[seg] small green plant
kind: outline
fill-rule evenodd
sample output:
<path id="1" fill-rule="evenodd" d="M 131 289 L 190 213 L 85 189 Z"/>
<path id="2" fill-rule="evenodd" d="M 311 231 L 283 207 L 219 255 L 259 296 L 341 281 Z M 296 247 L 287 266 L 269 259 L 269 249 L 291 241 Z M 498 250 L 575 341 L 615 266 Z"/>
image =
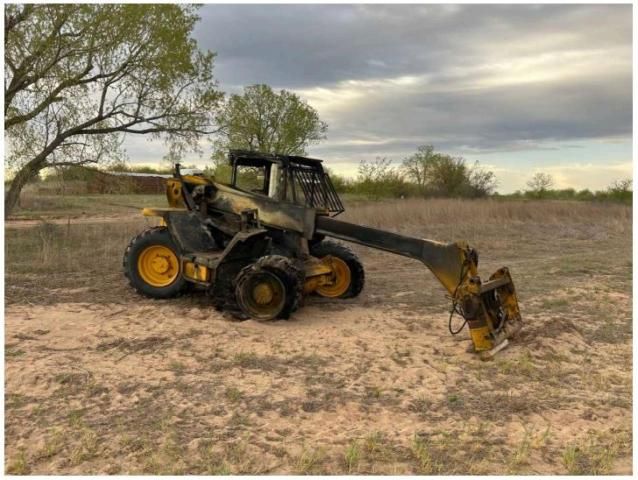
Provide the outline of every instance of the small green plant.
<path id="1" fill-rule="evenodd" d="M 365 448 L 367 452 L 374 452 L 379 450 L 382 448 L 384 441 L 384 437 L 382 432 L 376 431 L 366 436 L 364 443 Z"/>
<path id="2" fill-rule="evenodd" d="M 395 458 L 393 447 L 389 442 L 385 434 L 379 431 L 375 431 L 364 438 L 362 446 L 367 461 L 368 460 L 373 464 L 377 462 L 384 463 L 390 462 Z"/>
<path id="3" fill-rule="evenodd" d="M 231 473 L 230 467 L 225 457 L 214 450 L 215 442 L 211 439 L 203 439 L 198 445 L 197 449 L 200 459 L 199 464 L 203 469 L 203 473 L 210 475 L 227 475 Z"/>
<path id="4" fill-rule="evenodd" d="M 323 449 L 312 449 L 304 447 L 303 450 L 296 460 L 296 472 L 303 474 L 316 474 L 320 472 L 322 464 L 325 458 L 325 454 Z"/>
<path id="5" fill-rule="evenodd" d="M 421 395 L 413 400 L 410 404 L 408 408 L 411 411 L 419 414 L 420 416 L 425 417 L 430 411 L 432 404 L 431 400 L 425 396 Z"/>
<path id="6" fill-rule="evenodd" d="M 238 389 L 234 387 L 227 387 L 225 391 L 225 396 L 230 402 L 235 403 L 239 402 L 241 400 L 243 393 Z"/>
<path id="7" fill-rule="evenodd" d="M 72 465 L 77 465 L 96 456 L 98 447 L 98 436 L 92 429 L 85 429 L 81 437 L 80 444 L 72 451 L 70 459 Z"/>
<path id="8" fill-rule="evenodd" d="M 412 451 L 418 463 L 418 473 L 428 475 L 436 473 L 438 470 L 438 466 L 433 461 L 428 443 L 422 438 L 415 434 L 412 445 Z"/>
<path id="9" fill-rule="evenodd" d="M 215 463 L 210 464 L 208 470 L 207 468 L 207 473 L 211 475 L 231 475 L 232 471 L 231 468 L 226 461 L 222 460 L 221 462 Z"/>
<path id="10" fill-rule="evenodd" d="M 23 350 L 10 348 L 12 349 L 6 349 L 5 352 L 5 357 L 16 357 L 24 355 L 26 352 Z"/>
<path id="11" fill-rule="evenodd" d="M 183 375 L 186 369 L 186 366 L 181 362 L 174 360 L 170 362 L 169 367 L 174 373 L 176 375 Z"/>
<path id="12" fill-rule="evenodd" d="M 567 470 L 571 474 L 576 474 L 581 473 L 577 464 L 579 456 L 580 456 L 578 447 L 574 445 L 569 445 L 565 450 L 563 454 L 563 462 Z"/>
<path id="13" fill-rule="evenodd" d="M 46 438 L 44 445 L 40 452 L 38 456 L 41 458 L 50 458 L 54 456 L 62 450 L 64 446 L 63 441 L 62 433 L 59 431 L 54 431 L 52 435 Z"/>
<path id="14" fill-rule="evenodd" d="M 143 471 L 147 473 L 162 474 L 172 474 L 174 475 L 183 474 L 184 464 L 183 456 L 184 454 L 184 448 L 179 440 L 175 431 L 171 429 L 164 434 L 160 439 L 160 445 L 153 447 L 149 450 L 150 455 L 146 456 L 144 460 Z"/>
<path id="15" fill-rule="evenodd" d="M 69 412 L 68 419 L 69 425 L 73 427 L 79 427 L 83 426 L 84 423 L 82 419 L 84 415 L 85 411 L 81 409 L 79 410 L 73 410 Z"/>
<path id="16" fill-rule="evenodd" d="M 539 435 L 535 435 L 531 442 L 532 448 L 540 448 L 544 447 L 548 444 L 551 437 L 551 426 L 552 425 L 548 424 L 546 429 L 541 433 Z"/>
<path id="17" fill-rule="evenodd" d="M 520 355 L 515 359 L 503 359 L 498 361 L 497 365 L 501 373 L 506 375 L 519 374 L 528 377 L 536 378 L 540 373 L 536 366 L 534 360 L 529 351 L 528 351 Z"/>
<path id="18" fill-rule="evenodd" d="M 511 473 L 517 472 L 520 467 L 524 465 L 528 464 L 531 447 L 531 436 L 530 432 L 526 430 L 523 437 L 521 441 L 514 451 L 511 454 L 508 462 L 508 466 Z"/>
<path id="19" fill-rule="evenodd" d="M 30 473 L 24 450 L 20 450 L 14 459 L 10 462 L 8 464 L 6 468 L 6 473 L 12 475 L 26 475 Z"/>
<path id="20" fill-rule="evenodd" d="M 248 416 L 237 412 L 236 413 L 235 411 L 229 420 L 229 425 L 236 426 L 250 426 L 251 422 Z"/>
<path id="21" fill-rule="evenodd" d="M 463 408 L 464 402 L 463 398 L 458 394 L 455 393 L 448 395 L 447 400 L 449 408 L 453 410 L 457 410 Z"/>
<path id="22" fill-rule="evenodd" d="M 366 388 L 366 397 L 370 398 L 371 399 L 379 399 L 382 395 L 382 390 L 381 388 L 377 386 L 372 386 L 374 387 L 370 387 Z"/>
<path id="23" fill-rule="evenodd" d="M 359 444 L 359 442 L 355 440 L 348 447 L 344 455 L 344 460 L 347 471 L 350 474 L 356 471 L 358 468 L 361 457 L 361 450 Z"/>
<path id="24" fill-rule="evenodd" d="M 253 352 L 240 352 L 235 355 L 233 359 L 234 363 L 238 366 L 242 368 L 259 368 L 259 357 Z"/>
<path id="25" fill-rule="evenodd" d="M 564 464 L 570 474 L 576 474 L 581 475 L 585 474 L 592 475 L 599 475 L 608 473 L 611 467 L 616 454 L 615 450 L 611 448 L 586 446 L 570 445 L 565 450 L 563 457 Z"/>

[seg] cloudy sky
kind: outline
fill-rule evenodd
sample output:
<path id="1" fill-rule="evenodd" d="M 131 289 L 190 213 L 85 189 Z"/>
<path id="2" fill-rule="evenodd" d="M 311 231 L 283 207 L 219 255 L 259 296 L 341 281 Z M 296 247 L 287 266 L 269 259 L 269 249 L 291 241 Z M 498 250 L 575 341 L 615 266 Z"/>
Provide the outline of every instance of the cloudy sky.
<path id="1" fill-rule="evenodd" d="M 632 170 L 632 16 L 631 5 L 205 5 L 200 12 L 202 18 L 194 34 L 201 47 L 218 52 L 214 74 L 225 92 L 238 92 L 246 85 L 261 83 L 296 92 L 318 110 L 320 117 L 329 124 L 328 139 L 309 149 L 309 155 L 321 158 L 336 172 L 354 177 L 359 160 L 385 156 L 398 163 L 422 144 L 433 144 L 437 150 L 478 161 L 497 173 L 501 193 L 523 188 L 535 171 L 551 172 L 558 187 L 602 189 L 615 179 L 630 177 Z M 135 139 L 127 141 L 130 159 L 148 163 L 164 155 L 161 146 Z M 187 160 L 203 165 L 206 159 L 193 156 Z"/>

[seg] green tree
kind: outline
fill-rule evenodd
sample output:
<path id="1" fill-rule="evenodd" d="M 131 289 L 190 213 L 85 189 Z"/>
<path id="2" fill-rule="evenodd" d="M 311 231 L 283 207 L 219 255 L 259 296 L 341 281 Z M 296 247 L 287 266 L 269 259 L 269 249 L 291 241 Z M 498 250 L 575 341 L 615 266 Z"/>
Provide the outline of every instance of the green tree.
<path id="1" fill-rule="evenodd" d="M 434 150 L 432 145 L 418 146 L 417 152 L 403 160 L 402 167 L 405 172 L 407 178 L 416 185 L 421 194 L 426 194 L 429 183 L 433 164 L 439 155 Z"/>
<path id="2" fill-rule="evenodd" d="M 468 172 L 463 158 L 456 158 L 449 155 L 440 154 L 434 159 L 429 181 L 430 189 L 433 195 L 440 196 L 462 196 L 468 181 Z"/>
<path id="3" fill-rule="evenodd" d="M 606 192 L 609 199 L 622 202 L 631 203 L 633 198 L 632 185 L 632 179 L 623 179 L 621 180 L 616 180 L 608 187 Z"/>
<path id="4" fill-rule="evenodd" d="M 548 191 L 553 187 L 554 183 L 553 177 L 549 174 L 541 172 L 537 172 L 527 183 L 529 190 L 525 192 L 530 196 L 537 198 L 542 198 L 546 196 Z"/>
<path id="5" fill-rule="evenodd" d="M 402 172 L 397 168 L 393 167 L 390 159 L 378 157 L 374 160 L 362 160 L 359 165 L 355 191 L 360 194 L 366 195 L 374 198 L 389 197 L 399 197 L 408 195 L 409 191 Z"/>
<path id="6" fill-rule="evenodd" d="M 469 169 L 468 175 L 467 196 L 474 197 L 483 197 L 491 195 L 494 193 L 498 184 L 495 173 L 481 167 L 478 160 L 471 169 Z"/>
<path id="7" fill-rule="evenodd" d="M 254 85 L 244 88 L 243 94 L 232 94 L 217 116 L 217 122 L 220 128 L 219 137 L 215 144 L 213 159 L 218 160 L 225 157 L 228 149 L 241 149 L 291 155 L 304 155 L 308 146 L 326 138 L 327 124 L 320 119 L 317 111 L 295 94 L 284 90 L 277 93 L 266 85 Z"/>
<path id="8" fill-rule="evenodd" d="M 481 168 L 477 161 L 473 167 L 468 167 L 464 158 L 460 157 L 453 157 L 447 154 L 436 152 L 431 144 L 418 147 L 417 152 L 403 160 L 402 169 L 409 181 L 416 186 L 419 194 L 425 196 L 431 195 L 436 196 L 459 196 L 480 197 L 492 194 L 497 186 L 496 175 L 491 171 Z"/>
<path id="9" fill-rule="evenodd" d="M 142 134 L 168 141 L 174 156 L 188 148 L 196 148 L 199 137 L 214 132 L 214 112 L 223 97 L 212 76 L 214 53 L 201 51 L 190 35 L 197 19 L 195 7 L 186 5 L 122 4 L 7 4 L 5 8 L 5 137 L 9 143 L 5 164 L 16 172 L 5 199 L 5 212 L 10 214 L 24 185 L 44 168 L 103 162 L 121 157 L 121 142 L 123 134 Z"/>
<path id="10" fill-rule="evenodd" d="M 593 192 L 592 192 L 588 189 L 584 189 L 582 190 L 577 192 L 575 196 L 577 200 L 587 201 L 591 201 L 595 199 L 595 196 Z"/>

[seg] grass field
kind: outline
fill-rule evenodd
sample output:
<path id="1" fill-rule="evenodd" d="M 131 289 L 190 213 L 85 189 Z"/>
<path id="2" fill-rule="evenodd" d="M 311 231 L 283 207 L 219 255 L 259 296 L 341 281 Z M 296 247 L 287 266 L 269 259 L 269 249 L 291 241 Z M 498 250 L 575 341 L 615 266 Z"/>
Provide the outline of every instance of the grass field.
<path id="1" fill-rule="evenodd" d="M 27 187 L 21 196 L 19 204 L 9 218 L 16 221 L 33 220 L 61 220 L 100 216 L 102 217 L 129 216 L 138 214 L 140 208 L 166 204 L 166 196 L 153 194 L 77 194 L 66 195 L 38 193 L 31 188 Z M 365 198 L 359 195 L 346 194 L 341 197 L 351 205 L 356 206 L 369 203 Z"/>
<path id="2" fill-rule="evenodd" d="M 525 326 L 519 337 L 492 362 L 481 362 L 467 351 L 467 331 L 454 338 L 447 331 L 449 301 L 432 275 L 418 262 L 355 246 L 366 268 L 367 286 L 359 298 L 336 302 L 310 297 L 288 322 L 236 322 L 215 311 L 202 293 L 164 302 L 140 298 L 128 287 L 121 272 L 122 254 L 130 238 L 154 220 L 131 216 L 136 211 L 125 206 L 163 204 L 162 198 L 97 196 L 90 210 L 85 199 L 59 209 L 58 198 L 24 209 L 22 218 L 68 218 L 76 215 L 119 216 L 110 223 L 43 223 L 32 228 L 5 228 L 6 327 L 5 334 L 5 468 L 7 473 L 79 473 L 164 474 L 241 473 L 392 474 L 631 473 L 631 417 L 632 413 L 631 208 L 623 205 L 568 202 L 409 200 L 386 202 L 352 202 L 343 219 L 409 234 L 443 240 L 466 240 L 480 251 L 480 270 L 485 277 L 502 265 L 510 266 L 517 287 Z"/>
<path id="3" fill-rule="evenodd" d="M 20 203 L 11 216 L 13 220 L 49 219 L 64 219 L 91 216 L 105 216 L 128 215 L 138 213 L 140 208 L 145 207 L 166 204 L 165 195 L 136 194 L 124 195 L 111 194 L 79 195 L 36 195 L 27 191 L 21 198 Z"/>

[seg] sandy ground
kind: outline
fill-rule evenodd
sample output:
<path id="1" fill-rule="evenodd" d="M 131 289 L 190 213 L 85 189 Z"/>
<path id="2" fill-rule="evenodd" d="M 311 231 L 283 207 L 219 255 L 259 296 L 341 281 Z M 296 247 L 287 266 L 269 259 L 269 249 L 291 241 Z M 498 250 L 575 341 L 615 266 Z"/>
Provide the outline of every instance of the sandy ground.
<path id="1" fill-rule="evenodd" d="M 578 260 L 584 271 L 560 270 L 561 251 L 542 256 L 542 244 L 535 255 L 506 259 L 518 284 L 525 327 L 518 339 L 492 362 L 482 362 L 468 351 L 467 331 L 453 338 L 447 331 L 447 301 L 440 286 L 421 264 L 380 252 L 357 249 L 367 269 L 368 283 L 359 299 L 332 301 L 311 297 L 290 320 L 261 323 L 232 321 L 213 309 L 205 296 L 198 294 L 170 301 L 155 301 L 139 297 L 128 288 L 119 272 L 106 272 L 101 280 L 73 290 L 49 288 L 31 301 L 8 302 L 5 333 L 6 377 L 5 464 L 8 472 L 45 474 L 120 473 L 380 473 L 384 474 L 631 473 L 631 264 L 624 259 L 606 261 L 607 271 Z M 614 248 L 628 249 L 631 233 L 615 241 Z M 543 275 L 530 274 L 534 260 Z M 497 267 L 488 260 L 484 275 Z M 557 282 L 559 275 L 569 276 L 569 282 Z"/>

